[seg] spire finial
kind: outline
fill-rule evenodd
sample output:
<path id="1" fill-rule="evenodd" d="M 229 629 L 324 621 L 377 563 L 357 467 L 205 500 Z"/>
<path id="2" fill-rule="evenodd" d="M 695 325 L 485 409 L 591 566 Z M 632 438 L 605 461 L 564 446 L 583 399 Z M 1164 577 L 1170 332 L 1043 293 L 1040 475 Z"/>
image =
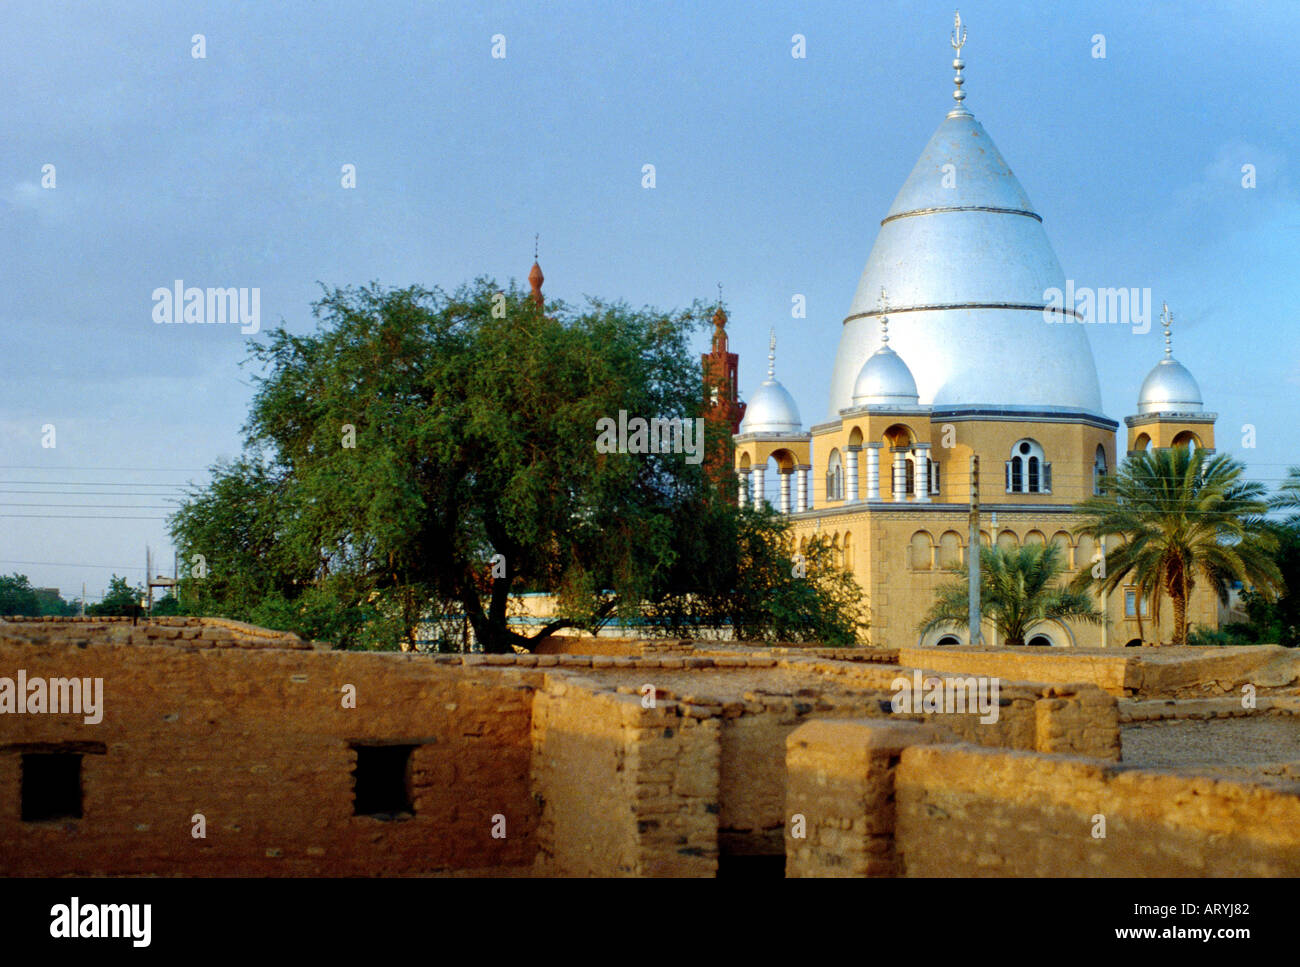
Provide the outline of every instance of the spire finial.
<path id="1" fill-rule="evenodd" d="M 539 255 L 539 233 L 535 233 L 535 262 L 538 261 Z"/>
<path id="2" fill-rule="evenodd" d="M 882 346 L 887 346 L 889 341 L 887 307 L 888 303 L 886 290 L 884 286 L 881 287 L 880 303 L 882 312 L 880 317 Z"/>
<path id="3" fill-rule="evenodd" d="M 531 288 L 530 299 L 540 308 L 544 305 L 541 289 L 544 277 L 538 261 L 538 246 L 539 234 L 535 234 L 535 260 L 528 276 Z"/>
<path id="4" fill-rule="evenodd" d="M 1172 359 L 1171 338 L 1171 328 L 1173 319 L 1173 315 L 1168 308 L 1167 303 L 1162 302 L 1162 307 L 1161 320 L 1163 325 L 1165 342 L 1165 359 Z"/>
<path id="5" fill-rule="evenodd" d="M 769 351 L 768 358 L 769 362 L 768 373 L 768 379 L 774 379 L 776 337 L 774 327 L 770 329 Z"/>
<path id="6" fill-rule="evenodd" d="M 964 81 L 962 74 L 965 65 L 961 58 L 961 50 L 966 41 L 967 32 L 962 23 L 959 11 L 956 11 L 954 21 L 954 29 L 952 33 L 950 43 L 955 52 L 955 57 L 953 61 L 955 89 L 953 95 L 956 105 L 948 116 L 971 116 L 964 105 L 965 94 L 962 88 Z"/>

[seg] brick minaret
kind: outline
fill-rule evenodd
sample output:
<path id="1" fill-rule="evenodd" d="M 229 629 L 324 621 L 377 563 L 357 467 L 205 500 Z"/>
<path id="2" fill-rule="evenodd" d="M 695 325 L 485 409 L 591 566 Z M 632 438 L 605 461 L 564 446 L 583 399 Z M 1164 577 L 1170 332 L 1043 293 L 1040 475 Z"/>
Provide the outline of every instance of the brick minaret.
<path id="1" fill-rule="evenodd" d="M 728 339 L 725 329 L 727 316 L 720 303 L 713 317 L 714 329 L 711 352 L 701 355 L 704 383 L 703 416 L 711 428 L 710 436 L 721 437 L 721 443 L 710 447 L 705 459 L 706 472 L 732 500 L 736 500 L 736 489 L 732 476 L 732 453 L 731 436 L 738 432 L 746 407 L 738 398 L 738 355 L 728 351 Z"/>

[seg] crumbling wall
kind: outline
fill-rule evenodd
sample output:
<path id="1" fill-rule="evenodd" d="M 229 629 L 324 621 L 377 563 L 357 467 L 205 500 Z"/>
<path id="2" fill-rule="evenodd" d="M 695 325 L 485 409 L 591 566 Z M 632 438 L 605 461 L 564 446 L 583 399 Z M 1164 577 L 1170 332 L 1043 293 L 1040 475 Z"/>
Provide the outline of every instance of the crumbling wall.
<path id="1" fill-rule="evenodd" d="M 896 845 L 907 876 L 1032 876 L 1169 877 L 1300 876 L 1300 792 L 1178 774 L 1138 772 L 1086 760 L 955 746 L 914 746 L 903 750 L 896 775 Z"/>
<path id="2" fill-rule="evenodd" d="M 933 730 L 917 723 L 866 720 L 812 721 L 791 733 L 787 741 L 787 786 L 786 877 L 893 877 L 901 874 L 902 866 L 895 847 L 895 773 L 901 751 L 909 745 L 934 741 Z"/>
<path id="3" fill-rule="evenodd" d="M 33 644 L 0 636 L 0 676 L 102 678 L 103 721 L 88 725 L 80 714 L 0 714 L 0 873 L 7 875 L 402 875 L 491 868 L 530 868 L 535 855 L 537 811 L 530 784 L 532 694 L 542 675 L 526 670 L 453 668 L 420 655 L 201 646 L 201 642 L 174 641 L 171 646 Z M 23 752 L 90 748 L 82 759 L 82 818 L 22 822 L 19 789 Z M 408 744 L 414 746 L 407 780 L 414 810 L 410 818 L 387 820 L 354 814 L 354 744 Z M 345 705 L 345 685 L 355 689 L 355 708 Z"/>
<path id="4" fill-rule="evenodd" d="M 811 722 L 792 733 L 788 741 L 787 876 L 988 876 L 1294 876 L 1300 874 L 1300 785 L 1264 785 L 1171 773 L 1141 772 L 1094 760 L 940 743 L 932 725 L 868 720 Z"/>
<path id="5" fill-rule="evenodd" d="M 669 700 L 647 709 L 639 696 L 606 688 L 594 681 L 551 675 L 535 699 L 533 723 L 533 771 L 535 790 L 541 804 L 539 873 L 564 876 L 713 876 L 717 868 L 719 723 Z"/>

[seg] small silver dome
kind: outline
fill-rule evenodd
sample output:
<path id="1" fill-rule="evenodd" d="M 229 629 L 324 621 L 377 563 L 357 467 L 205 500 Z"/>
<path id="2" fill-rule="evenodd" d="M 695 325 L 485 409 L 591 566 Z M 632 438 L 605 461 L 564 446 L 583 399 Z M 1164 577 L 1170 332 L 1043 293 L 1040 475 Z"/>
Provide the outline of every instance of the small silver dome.
<path id="1" fill-rule="evenodd" d="M 1198 412 L 1202 411 L 1203 401 L 1198 384 L 1187 369 L 1171 357 L 1164 358 L 1152 369 L 1143 382 L 1138 399 L 1138 414 L 1162 412 Z"/>
<path id="2" fill-rule="evenodd" d="M 797 407 L 791 395 L 774 376 L 769 376 L 747 402 L 745 414 L 739 427 L 739 434 L 756 433 L 801 433 L 801 422 Z"/>
<path id="3" fill-rule="evenodd" d="M 909 368 L 899 355 L 885 344 L 868 358 L 857 376 L 852 397 L 854 405 L 914 406 L 918 404 L 918 389 L 914 378 Z"/>

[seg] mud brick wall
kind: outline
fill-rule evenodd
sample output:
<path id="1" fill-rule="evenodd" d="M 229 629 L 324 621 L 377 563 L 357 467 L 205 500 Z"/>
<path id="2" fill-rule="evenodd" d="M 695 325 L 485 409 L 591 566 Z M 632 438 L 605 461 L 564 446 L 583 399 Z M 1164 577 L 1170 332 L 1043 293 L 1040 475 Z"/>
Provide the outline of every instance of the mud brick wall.
<path id="1" fill-rule="evenodd" d="M 931 670 L 1000 678 L 1008 681 L 1062 683 L 1090 683 L 1118 696 L 1136 693 L 1141 684 L 1138 660 L 1118 648 L 1113 654 L 1098 650 L 1064 649 L 981 649 L 947 647 L 943 648 L 900 648 L 899 664 Z"/>
<path id="2" fill-rule="evenodd" d="M 903 747 L 933 741 L 933 730 L 916 723 L 863 720 L 810 721 L 790 734 L 786 744 L 788 777 L 786 811 L 791 823 L 786 832 L 786 877 L 831 877 L 898 876 L 902 868 L 894 845 L 894 775 Z"/>
<path id="3" fill-rule="evenodd" d="M 552 675 L 535 697 L 533 724 L 534 785 L 541 804 L 538 871 L 548 876 L 713 876 L 717 867 L 719 732 L 717 721 L 688 714 L 679 702 L 663 702 L 647 710 L 637 695 L 614 692 L 596 682 Z"/>
<path id="4" fill-rule="evenodd" d="M 912 746 L 903 750 L 896 772 L 895 843 L 906 876 L 1059 876 L 1063 870 L 1074 876 L 1212 877 L 1300 875 L 1300 795 L 1293 789 L 1275 789 L 1247 783 L 1164 773 L 1144 773 L 1079 759 L 957 746 Z M 1093 837 L 1097 816 L 1105 816 L 1105 838 Z"/>
<path id="5" fill-rule="evenodd" d="M 267 647 L 281 649 L 329 649 L 329 645 L 304 641 L 293 633 L 272 630 L 224 618 L 170 616 L 132 622 L 131 618 L 121 617 L 58 616 L 20 617 L 0 618 L 0 636 L 54 645 L 61 644 L 81 645 L 92 642 L 143 645 L 189 643 L 210 647 Z"/>
<path id="6" fill-rule="evenodd" d="M 1039 649 L 901 648 L 899 663 L 941 671 L 1000 677 L 1008 680 L 1059 683 L 1090 682 L 1117 696 L 1165 697 L 1176 698 L 1212 697 L 1229 693 L 1240 694 L 1240 686 L 1248 683 L 1259 689 L 1286 688 L 1300 682 L 1300 652 L 1274 645 L 1241 647 L 1173 647 L 1130 649 Z"/>
<path id="7" fill-rule="evenodd" d="M 0 677 L 86 677 L 103 679 L 103 721 L 90 726 L 78 715 L 0 714 L 0 875 L 335 875 L 404 875 L 484 868 L 530 868 L 536 853 L 537 804 L 532 796 L 530 728 L 533 691 L 543 678 L 538 671 L 455 667 L 412 655 L 201 646 L 201 641 L 171 640 L 168 646 L 31 644 L 0 631 Z M 68 743 L 93 743 L 82 759 L 83 818 L 32 822 L 20 820 L 21 753 L 66 748 Z M 408 781 L 415 813 L 407 820 L 354 815 L 354 744 L 413 744 Z M 356 709 L 343 708 L 341 688 L 356 686 Z M 206 819 L 206 839 L 192 836 L 194 814 Z M 505 816 L 506 838 L 493 838 L 493 816 Z"/>

